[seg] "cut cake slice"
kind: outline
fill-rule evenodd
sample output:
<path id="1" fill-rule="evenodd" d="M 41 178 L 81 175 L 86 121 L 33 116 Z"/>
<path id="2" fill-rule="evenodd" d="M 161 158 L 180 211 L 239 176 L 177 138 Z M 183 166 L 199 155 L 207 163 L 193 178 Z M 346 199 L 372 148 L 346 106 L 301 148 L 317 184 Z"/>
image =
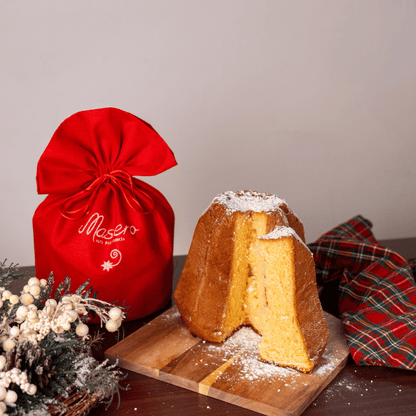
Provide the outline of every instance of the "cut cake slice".
<path id="1" fill-rule="evenodd" d="M 292 228 L 283 226 L 277 228 L 271 233 L 256 239 L 251 248 L 249 256 L 253 275 L 251 285 L 248 289 L 246 302 L 248 311 L 248 321 L 253 320 L 253 326 L 262 336 L 259 346 L 261 360 L 274 363 L 280 366 L 291 367 L 304 372 L 310 372 L 323 353 L 328 337 L 328 330 L 320 302 L 317 290 L 313 257 L 310 251 L 297 235 Z"/>

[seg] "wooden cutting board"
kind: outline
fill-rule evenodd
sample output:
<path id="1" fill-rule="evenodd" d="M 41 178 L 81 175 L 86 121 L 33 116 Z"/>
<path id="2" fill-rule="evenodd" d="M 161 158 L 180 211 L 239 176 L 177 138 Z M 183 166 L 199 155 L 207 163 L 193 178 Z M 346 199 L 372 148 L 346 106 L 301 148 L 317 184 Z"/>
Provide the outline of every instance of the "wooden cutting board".
<path id="1" fill-rule="evenodd" d="M 346 364 L 349 352 L 340 320 L 329 314 L 325 314 L 329 329 L 329 340 L 325 351 L 319 363 L 310 374 L 304 374 L 291 369 L 286 369 L 257 361 L 259 335 L 249 328 L 243 328 L 238 331 L 223 344 L 209 343 L 191 335 L 181 319 L 176 306 L 170 309 L 105 352 L 106 357 L 114 363 L 118 358 L 120 367 L 151 377 L 267 415 L 292 416 L 299 416 L 319 394 L 335 377 Z"/>

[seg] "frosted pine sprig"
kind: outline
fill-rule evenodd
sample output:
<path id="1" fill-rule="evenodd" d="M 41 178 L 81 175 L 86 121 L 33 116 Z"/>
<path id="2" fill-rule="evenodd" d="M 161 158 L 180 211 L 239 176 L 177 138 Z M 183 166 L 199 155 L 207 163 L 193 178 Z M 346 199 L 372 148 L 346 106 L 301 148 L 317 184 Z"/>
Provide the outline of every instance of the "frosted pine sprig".
<path id="1" fill-rule="evenodd" d="M 7 284 L 22 277 L 15 266 L 5 267 L 5 261 L 0 266 L 0 290 L 0 351 L 0 416 L 4 414 L 17 415 L 24 414 L 25 410 L 35 405 L 42 407 L 50 401 L 50 395 L 44 396 L 35 383 L 37 378 L 30 380 L 31 371 L 27 372 L 25 367 L 19 368 L 20 364 L 12 358 L 18 349 L 24 345 L 38 345 L 45 349 L 55 369 L 52 373 L 53 379 L 47 389 L 60 393 L 69 380 L 79 388 L 91 390 L 104 391 L 106 397 L 111 396 L 110 403 L 115 389 L 117 393 L 121 387 L 118 382 L 123 380 L 121 373 L 103 364 L 103 368 L 90 356 L 92 363 L 90 367 L 91 375 L 83 374 L 72 368 L 81 350 L 88 354 L 90 348 L 86 342 L 89 338 L 89 328 L 84 322 L 90 312 L 99 316 L 101 323 L 110 332 L 117 331 L 126 317 L 125 309 L 97 299 L 95 292 L 91 298 L 92 289 L 87 281 L 73 293 L 69 292 L 71 279 L 67 278 L 59 286 L 54 298 L 51 297 L 53 282 L 52 273 L 48 281 L 30 277 L 20 294 L 13 294 Z M 50 347 L 51 340 L 57 345 Z M 86 382 L 81 382 L 80 376 Z"/>

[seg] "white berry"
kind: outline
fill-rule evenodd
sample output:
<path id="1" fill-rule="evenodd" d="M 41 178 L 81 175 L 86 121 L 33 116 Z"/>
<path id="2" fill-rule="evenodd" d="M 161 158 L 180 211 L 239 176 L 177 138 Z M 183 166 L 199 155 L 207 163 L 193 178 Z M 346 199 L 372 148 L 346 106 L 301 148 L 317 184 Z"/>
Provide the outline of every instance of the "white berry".
<path id="1" fill-rule="evenodd" d="M 32 384 L 31 383 L 27 391 L 27 393 L 30 395 L 35 395 L 37 390 L 37 389 L 36 385 Z"/>
<path id="2" fill-rule="evenodd" d="M 28 293 L 26 293 L 21 296 L 21 303 L 26 306 L 32 304 L 34 300 L 34 299 L 32 295 Z"/>
<path id="3" fill-rule="evenodd" d="M 5 300 L 11 299 L 10 298 L 12 295 L 11 291 L 7 290 L 5 290 L 2 295 L 2 299 Z"/>
<path id="4" fill-rule="evenodd" d="M 118 328 L 119 327 L 117 322 L 115 320 L 111 319 L 107 321 L 106 325 L 106 329 L 110 332 L 115 332 Z"/>
<path id="5" fill-rule="evenodd" d="M 5 356 L 1 355 L 0 356 L 0 371 L 2 371 L 6 363 L 6 359 Z M 2 400 L 1 398 L 0 396 L 0 400 Z"/>
<path id="6" fill-rule="evenodd" d="M 71 326 L 69 322 L 65 322 L 62 324 L 62 328 L 66 331 L 70 330 L 71 328 Z"/>
<path id="7" fill-rule="evenodd" d="M 112 307 L 114 308 L 111 308 L 108 314 L 111 319 L 116 320 L 120 318 L 122 314 L 122 310 L 116 307 Z"/>
<path id="8" fill-rule="evenodd" d="M 31 286 L 36 285 L 40 285 L 40 280 L 38 278 L 34 277 L 33 277 L 28 280 L 28 285 Z"/>
<path id="9" fill-rule="evenodd" d="M 16 392 L 12 390 L 8 390 L 6 394 L 5 401 L 6 402 L 10 403 L 14 403 L 16 402 L 18 397 Z"/>
<path id="10" fill-rule="evenodd" d="M 13 337 L 17 337 L 20 333 L 20 330 L 18 326 L 13 326 L 15 327 L 11 327 L 9 331 L 9 335 Z"/>
<path id="11" fill-rule="evenodd" d="M 11 304 L 15 304 L 19 303 L 19 296 L 17 295 L 11 295 L 9 299 L 9 300 Z"/>
<path id="12" fill-rule="evenodd" d="M 38 296 L 40 293 L 41 289 L 39 285 L 32 285 L 30 288 L 30 294 L 33 296 Z"/>
<path id="13" fill-rule="evenodd" d="M 65 313 L 70 323 L 71 322 L 75 322 L 78 318 L 78 313 L 74 310 L 67 310 Z"/>
<path id="14" fill-rule="evenodd" d="M 17 309 L 16 313 L 19 317 L 24 318 L 27 316 L 29 310 L 26 306 L 22 305 Z"/>
<path id="15" fill-rule="evenodd" d="M 57 306 L 57 301 L 54 299 L 48 299 L 45 304 L 46 305 L 50 306 L 52 308 L 56 308 Z"/>
<path id="16" fill-rule="evenodd" d="M 2 347 L 3 345 L 3 350 L 7 352 L 8 351 L 12 350 L 15 346 L 16 345 L 14 341 L 10 338 L 5 341 L 4 340 Z"/>
<path id="17" fill-rule="evenodd" d="M 85 324 L 84 323 L 80 323 L 76 328 L 76 334 L 79 336 L 83 337 L 87 335 L 89 331 L 89 327 Z"/>

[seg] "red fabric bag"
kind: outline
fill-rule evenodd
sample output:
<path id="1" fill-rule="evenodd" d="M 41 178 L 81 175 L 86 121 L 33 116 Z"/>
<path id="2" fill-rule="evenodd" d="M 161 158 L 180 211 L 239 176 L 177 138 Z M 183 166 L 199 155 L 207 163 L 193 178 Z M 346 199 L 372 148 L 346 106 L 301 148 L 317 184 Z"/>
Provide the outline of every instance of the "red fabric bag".
<path id="1" fill-rule="evenodd" d="M 125 302 L 128 307 L 128 319 L 132 320 L 151 314 L 166 305 L 172 295 L 174 212 L 165 197 L 156 189 L 133 176 L 149 176 L 158 174 L 176 165 L 176 161 L 170 148 L 150 125 L 132 114 L 113 108 L 105 108 L 76 113 L 64 121 L 57 129 L 40 159 L 37 168 L 37 194 L 49 194 L 36 210 L 33 219 L 36 277 L 46 279 L 53 272 L 56 287 L 66 276 L 70 277 L 73 290 L 89 279 L 100 299 L 109 302 Z"/>

